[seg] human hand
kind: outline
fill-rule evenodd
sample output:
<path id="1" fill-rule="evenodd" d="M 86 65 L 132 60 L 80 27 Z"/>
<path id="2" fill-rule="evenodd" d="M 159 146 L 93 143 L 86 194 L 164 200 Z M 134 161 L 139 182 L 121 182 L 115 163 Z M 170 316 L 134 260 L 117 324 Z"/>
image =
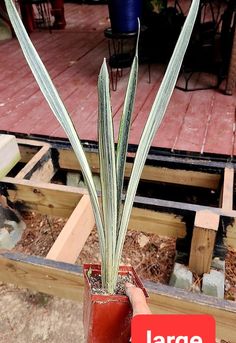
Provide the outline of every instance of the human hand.
<path id="1" fill-rule="evenodd" d="M 141 288 L 139 288 L 132 284 L 128 282 L 125 285 L 125 289 L 127 296 L 128 296 L 133 309 L 133 316 L 140 314 L 151 314 L 151 312 L 147 304 L 145 295 L 144 294 Z"/>

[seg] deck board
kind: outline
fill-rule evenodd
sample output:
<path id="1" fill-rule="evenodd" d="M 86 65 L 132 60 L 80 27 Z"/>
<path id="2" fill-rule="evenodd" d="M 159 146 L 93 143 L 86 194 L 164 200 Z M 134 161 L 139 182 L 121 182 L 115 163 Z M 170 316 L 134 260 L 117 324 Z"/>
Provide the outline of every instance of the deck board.
<path id="1" fill-rule="evenodd" d="M 48 30 L 42 31 L 35 31 L 31 34 L 31 38 L 46 66 L 78 130 L 81 139 L 87 141 L 97 141 L 97 78 L 103 58 L 108 56 L 107 42 L 103 33 L 104 29 L 109 26 L 107 5 L 83 5 L 76 3 L 65 3 L 65 11 L 67 23 L 66 29 L 61 31 L 54 31 L 50 34 Z M 162 123 L 153 141 L 152 146 L 162 149 L 167 149 L 174 152 L 188 152 L 196 154 L 214 154 L 228 156 L 236 155 L 235 128 L 235 116 L 236 94 L 229 96 L 223 95 L 224 83 L 220 89 L 186 92 L 175 89 L 171 100 Z M 16 39 L 0 42 L 0 131 L 24 134 L 34 136 L 46 136 L 58 138 L 66 138 L 64 133 L 41 94 L 25 61 Z M 148 83 L 148 65 L 140 65 L 138 87 L 129 143 L 138 144 L 145 123 L 162 79 L 165 66 L 156 64 L 151 64 L 151 83 Z M 117 92 L 111 91 L 115 137 L 117 138 L 120 118 L 122 111 L 125 90 L 127 86 L 129 69 L 124 69 L 122 77 L 118 81 Z M 208 78 L 196 74 L 190 82 L 190 86 L 200 85 L 199 81 L 214 82 L 213 77 Z"/>
<path id="2" fill-rule="evenodd" d="M 230 156 L 233 154 L 235 118 L 235 108 L 236 104 L 235 97 L 227 96 L 223 94 L 218 93 L 214 100 L 213 107 L 212 115 L 210 120 L 209 128 L 207 133 L 205 146 L 203 151 L 209 153 L 217 151 L 218 154 L 228 155 Z"/>
<path id="3" fill-rule="evenodd" d="M 197 152 L 201 152 L 204 140 L 205 134 L 205 130 L 208 121 L 208 117 L 212 111 L 212 102 L 214 98 L 214 92 L 211 90 L 206 90 L 199 93 L 193 92 L 191 95 L 191 101 L 188 106 L 186 110 L 184 118 L 182 122 L 181 129 L 178 137 L 173 148 L 175 150 L 183 150 Z M 199 100 L 199 94 L 201 99 L 201 103 Z"/>
<path id="4" fill-rule="evenodd" d="M 184 92 L 177 90 L 175 90 L 172 97 L 168 107 L 164 118 L 155 138 L 154 137 L 153 146 L 159 146 L 163 148 L 169 147 L 171 150 L 175 150 L 175 144 L 179 137 L 184 119 L 188 108 L 190 104 L 193 93 L 188 92 Z"/>

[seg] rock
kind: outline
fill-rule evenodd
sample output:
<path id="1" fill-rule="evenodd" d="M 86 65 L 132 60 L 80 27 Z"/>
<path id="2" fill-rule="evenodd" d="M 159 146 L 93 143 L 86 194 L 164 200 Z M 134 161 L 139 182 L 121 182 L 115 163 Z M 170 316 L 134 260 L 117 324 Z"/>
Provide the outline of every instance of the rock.
<path id="1" fill-rule="evenodd" d="M 26 225 L 21 219 L 19 214 L 13 209 L 6 204 L 4 207 L 1 203 L 0 206 L 0 247 L 6 249 L 12 249 L 17 243 L 21 238 Z"/>
<path id="2" fill-rule="evenodd" d="M 139 246 L 142 248 L 149 242 L 149 238 L 145 235 L 141 233 L 140 232 L 138 239 Z"/>

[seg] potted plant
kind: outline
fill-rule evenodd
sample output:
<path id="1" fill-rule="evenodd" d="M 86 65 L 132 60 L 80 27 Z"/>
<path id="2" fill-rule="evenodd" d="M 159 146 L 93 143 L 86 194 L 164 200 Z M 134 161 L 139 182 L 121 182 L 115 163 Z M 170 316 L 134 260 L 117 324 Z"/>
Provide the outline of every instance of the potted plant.
<path id="1" fill-rule="evenodd" d="M 137 18 L 141 18 L 142 8 L 142 0 L 108 0 L 109 18 L 110 16 L 111 26 L 113 33 L 123 33 L 138 32 L 138 23 Z"/>
<path id="2" fill-rule="evenodd" d="M 123 185 L 125 164 L 128 145 L 129 132 L 137 82 L 138 64 L 137 47 L 129 78 L 120 125 L 118 143 L 115 150 L 109 86 L 109 77 L 105 59 L 102 65 L 98 80 L 99 114 L 99 147 L 101 190 L 101 206 L 100 206 L 91 171 L 81 143 L 71 119 L 52 82 L 44 66 L 30 40 L 19 17 L 12 0 L 5 0 L 9 16 L 25 56 L 40 88 L 53 112 L 65 131 L 69 139 L 80 164 L 90 197 L 98 232 L 101 258 L 101 266 L 85 265 L 85 283 L 90 291 L 94 288 L 88 283 L 94 279 L 97 283 L 101 282 L 100 294 L 104 300 L 92 301 L 93 295 L 87 293 L 85 297 L 85 311 L 84 316 L 87 342 L 127 342 L 129 334 L 129 323 L 131 315 L 131 309 L 127 307 L 128 301 L 127 297 L 114 295 L 119 275 L 125 274 L 124 278 L 131 277 L 133 282 L 142 287 L 136 279 L 136 275 L 130 276 L 130 269 L 126 272 L 120 266 L 121 256 L 134 199 L 139 181 L 152 140 L 161 122 L 173 91 L 198 11 L 199 0 L 193 0 L 189 13 L 182 30 L 146 123 L 137 151 L 127 191 L 123 202 Z M 91 332 L 98 335 L 93 326 L 100 327 L 102 322 L 100 315 L 96 313 L 97 307 L 104 306 L 105 302 L 109 312 L 105 314 L 110 329 L 109 334 L 101 330 L 99 337 L 91 335 Z M 113 327 L 118 327 L 120 332 L 125 332 L 122 338 L 111 336 L 118 331 Z M 118 306 L 118 310 L 113 309 L 113 305 Z M 125 305 L 120 307 L 121 301 Z"/>

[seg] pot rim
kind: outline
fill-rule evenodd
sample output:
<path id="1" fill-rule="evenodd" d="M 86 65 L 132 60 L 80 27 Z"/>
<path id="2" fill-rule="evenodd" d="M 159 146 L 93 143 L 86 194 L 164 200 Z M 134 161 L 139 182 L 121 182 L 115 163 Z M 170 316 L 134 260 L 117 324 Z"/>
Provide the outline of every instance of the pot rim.
<path id="1" fill-rule="evenodd" d="M 90 263 L 87 263 L 83 264 L 83 272 L 85 281 L 90 290 L 91 294 L 94 298 L 114 298 L 118 299 L 123 300 L 123 301 L 128 299 L 128 295 L 108 294 L 100 294 L 92 293 L 91 290 L 91 286 L 87 273 L 88 270 L 91 269 L 97 273 L 101 273 L 101 265 L 99 264 Z M 141 288 L 146 298 L 150 297 L 149 296 L 141 280 L 132 266 L 123 265 L 119 265 L 119 274 L 127 273 L 131 273 L 133 278 L 134 283 L 136 287 Z"/>

